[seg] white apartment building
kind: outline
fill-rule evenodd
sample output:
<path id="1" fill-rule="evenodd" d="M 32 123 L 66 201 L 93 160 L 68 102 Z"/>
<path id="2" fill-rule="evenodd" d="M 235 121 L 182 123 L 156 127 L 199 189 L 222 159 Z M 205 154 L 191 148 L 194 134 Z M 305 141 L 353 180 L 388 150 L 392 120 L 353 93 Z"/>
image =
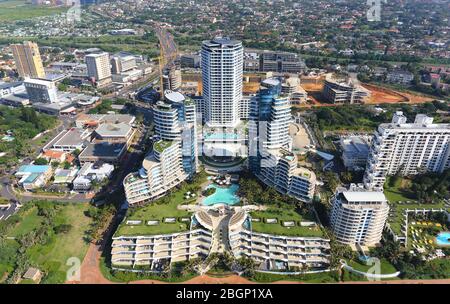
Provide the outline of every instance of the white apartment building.
<path id="1" fill-rule="evenodd" d="M 216 38 L 209 41 L 204 41 L 202 45 L 201 55 L 202 79 L 202 94 L 205 104 L 206 123 L 212 127 L 233 127 L 237 125 L 239 121 L 239 104 L 242 100 L 243 50 L 242 43 L 228 38 Z"/>
<path id="2" fill-rule="evenodd" d="M 192 216 L 191 221 L 190 229 L 186 231 L 168 234 L 156 235 L 135 235 L 131 236 L 121 235 L 114 236 L 112 245 L 111 256 L 111 260 L 113 267 L 118 268 L 124 267 L 131 268 L 136 268 L 145 267 L 156 272 L 163 270 L 158 266 L 165 262 L 169 263 L 185 261 L 192 259 L 205 257 L 209 255 L 212 242 L 212 234 L 210 229 L 201 225 L 199 220 L 200 218 L 199 213 L 205 213 L 201 211 Z M 135 224 L 136 221 L 124 219 L 124 224 Z M 147 223 L 138 223 L 141 225 L 149 225 L 148 221 Z"/>
<path id="3" fill-rule="evenodd" d="M 244 211 L 239 211 L 231 217 L 229 227 L 229 240 L 231 251 L 236 258 L 247 257 L 251 258 L 259 264 L 258 271 L 278 271 L 286 273 L 295 268 L 300 269 L 305 265 L 311 268 L 324 268 L 329 266 L 330 260 L 330 240 L 320 237 L 298 236 L 290 236 L 276 235 L 256 232 L 252 230 L 252 226 L 251 217 Z"/>
<path id="4" fill-rule="evenodd" d="M 386 198 L 383 192 L 375 191 L 367 191 L 362 188 L 352 185 L 349 190 L 343 189 L 338 189 L 334 197 L 330 220 L 331 226 L 338 241 L 344 244 L 352 245 L 373 246 L 379 243 L 389 212 L 389 206 Z"/>
<path id="5" fill-rule="evenodd" d="M 167 191 L 176 186 L 186 179 L 188 175 L 183 168 L 181 148 L 177 141 L 168 141 L 160 140 L 155 143 L 153 147 L 153 151 L 145 158 L 139 171 L 126 176 L 123 183 L 127 200 L 130 205 L 151 201 L 164 195 Z"/>
<path id="6" fill-rule="evenodd" d="M 394 116 L 391 123 L 381 124 L 375 133 L 366 167 L 366 171 L 364 177 L 365 188 L 382 189 L 387 176 L 395 174 L 399 172 L 402 175 L 412 175 L 427 172 L 441 172 L 450 167 L 450 124 L 434 124 L 432 118 L 422 114 L 418 114 L 413 123 L 407 123 L 407 119 L 402 112 L 397 112 Z"/>
<path id="7" fill-rule="evenodd" d="M 285 149 L 273 149 L 269 150 L 265 150 L 259 164 L 259 172 L 255 174 L 259 179 L 267 185 L 275 188 L 278 192 L 292 196 L 304 202 L 311 202 L 314 196 L 316 181 L 316 176 L 314 172 L 297 165 L 298 160 L 295 154 Z"/>
<path id="8" fill-rule="evenodd" d="M 103 52 L 101 53 L 89 54 L 85 56 L 85 62 L 87 66 L 88 77 L 94 80 L 97 86 L 103 86 L 111 83 L 111 69 L 109 57 L 109 53 Z"/>
<path id="9" fill-rule="evenodd" d="M 54 103 L 58 102 L 57 89 L 56 85 L 53 81 L 38 79 L 27 79 L 23 82 L 28 95 L 30 101 L 34 103 Z"/>

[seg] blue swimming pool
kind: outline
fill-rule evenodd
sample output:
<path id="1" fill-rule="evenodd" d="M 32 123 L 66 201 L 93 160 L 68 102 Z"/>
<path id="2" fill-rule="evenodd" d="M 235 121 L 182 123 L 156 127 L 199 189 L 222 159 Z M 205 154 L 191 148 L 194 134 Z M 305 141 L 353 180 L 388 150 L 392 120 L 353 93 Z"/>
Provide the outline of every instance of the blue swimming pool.
<path id="1" fill-rule="evenodd" d="M 212 205 L 221 203 L 229 205 L 233 205 L 238 203 L 239 199 L 236 193 L 239 187 L 237 184 L 233 184 L 228 187 L 220 187 L 214 184 L 210 184 L 207 188 L 214 188 L 216 189 L 215 193 L 203 199 L 202 204 L 205 205 L 210 206 Z"/>
<path id="2" fill-rule="evenodd" d="M 440 232 L 436 238 L 437 245 L 442 246 L 450 246 L 450 232 Z"/>

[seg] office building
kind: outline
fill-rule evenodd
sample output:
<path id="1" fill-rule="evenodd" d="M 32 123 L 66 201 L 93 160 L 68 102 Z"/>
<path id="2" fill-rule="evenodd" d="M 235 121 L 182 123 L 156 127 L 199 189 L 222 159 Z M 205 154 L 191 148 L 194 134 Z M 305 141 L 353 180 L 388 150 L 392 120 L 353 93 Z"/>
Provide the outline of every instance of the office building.
<path id="1" fill-rule="evenodd" d="M 24 83 L 29 99 L 33 103 L 54 103 L 58 102 L 57 89 L 56 85 L 53 81 L 38 79 L 25 79 Z"/>
<path id="2" fill-rule="evenodd" d="M 338 189 L 333 199 L 333 204 L 330 218 L 330 222 L 336 238 L 341 243 L 350 245 L 373 246 L 379 243 L 382 236 L 382 234 L 389 212 L 389 206 L 386 198 L 383 192 L 375 191 L 368 191 L 353 184 L 349 189 Z"/>
<path id="3" fill-rule="evenodd" d="M 239 104 L 242 99 L 243 52 L 242 42 L 225 38 L 215 38 L 215 39 L 203 42 L 201 53 L 202 60 L 201 64 L 202 68 L 202 94 L 205 104 L 206 123 L 212 127 L 235 127 L 239 121 Z"/>
<path id="4" fill-rule="evenodd" d="M 92 82 L 96 84 L 97 87 L 105 86 L 111 83 L 111 69 L 109 57 L 109 54 L 105 52 L 100 52 L 102 53 L 97 53 L 89 54 L 85 56 L 85 62 L 87 66 L 88 77 L 90 78 Z"/>
<path id="5" fill-rule="evenodd" d="M 299 58 L 297 54 L 288 52 L 282 52 L 268 51 L 266 50 L 259 54 L 259 65 L 260 71 L 265 72 L 291 73 L 300 73 L 306 69 L 305 63 Z"/>
<path id="6" fill-rule="evenodd" d="M 26 41 L 21 44 L 12 44 L 11 47 L 16 65 L 16 67 L 20 77 L 25 78 L 29 77 L 32 78 L 45 78 L 45 73 L 40 55 L 39 49 L 37 44 L 29 41 Z"/>
<path id="7" fill-rule="evenodd" d="M 450 167 L 450 124 L 437 124 L 433 123 L 433 118 L 422 114 L 418 114 L 413 123 L 407 123 L 407 118 L 400 111 L 395 113 L 391 123 L 381 124 L 375 133 L 372 143 L 366 167 L 364 178 L 364 183 L 367 188 L 371 188 L 382 189 L 387 176 L 394 175 L 398 173 L 403 176 L 429 172 L 441 172 Z"/>
<path id="8" fill-rule="evenodd" d="M 322 93 L 325 99 L 329 102 L 334 104 L 338 103 L 353 104 L 362 104 L 369 100 L 371 94 L 369 90 L 360 85 L 357 80 L 348 78 L 349 79 L 341 79 L 333 78 L 329 73 L 326 77 Z"/>
<path id="9" fill-rule="evenodd" d="M 111 70 L 113 74 L 120 74 L 134 69 L 137 67 L 136 60 L 134 56 L 130 54 L 124 54 L 120 53 L 111 57 Z"/>

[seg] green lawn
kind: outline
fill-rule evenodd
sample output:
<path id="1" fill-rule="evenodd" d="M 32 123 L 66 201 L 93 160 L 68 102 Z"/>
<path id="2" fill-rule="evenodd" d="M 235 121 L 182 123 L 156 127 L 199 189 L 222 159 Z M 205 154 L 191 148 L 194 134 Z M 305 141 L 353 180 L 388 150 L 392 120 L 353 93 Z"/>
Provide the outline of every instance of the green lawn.
<path id="1" fill-rule="evenodd" d="M 143 207 L 130 209 L 128 215 L 119 227 L 115 234 L 116 236 L 125 235 L 142 235 L 165 234 L 189 230 L 189 223 L 183 222 L 184 223 L 178 221 L 180 217 L 190 217 L 192 214 L 186 211 L 177 209 L 177 206 L 184 202 L 184 197 L 185 189 L 181 189 L 169 196 L 170 198 L 168 203 L 160 204 L 153 202 Z M 126 220 L 141 220 L 143 224 L 137 225 L 126 225 Z M 178 220 L 174 223 L 164 223 L 163 219 L 167 217 L 174 217 Z M 145 224 L 150 220 L 159 220 L 159 225 L 149 226 Z"/>
<path id="2" fill-rule="evenodd" d="M 390 263 L 385 259 L 381 259 L 380 262 L 381 262 L 380 267 L 381 274 L 389 274 L 397 272 L 396 268 Z M 347 264 L 356 270 L 358 270 L 363 272 L 367 272 L 368 270 L 374 266 L 375 265 L 366 265 L 360 262 L 361 261 L 352 260 Z"/>
<path id="3" fill-rule="evenodd" d="M 39 6 L 28 4 L 22 0 L 8 0 L 0 2 L 0 22 L 4 22 L 22 20 L 26 20 L 31 18 L 52 15 L 60 13 L 67 11 L 67 8 L 63 7 L 51 7 Z"/>
<path id="4" fill-rule="evenodd" d="M 405 178 L 401 178 L 397 180 L 393 186 L 390 185 L 392 177 L 387 177 L 386 180 L 384 187 L 384 193 L 389 202 L 408 201 L 413 201 L 417 200 L 417 198 L 414 194 L 407 191 L 402 188 L 402 185 L 404 185 L 408 183 L 410 181 Z"/>
<path id="5" fill-rule="evenodd" d="M 311 228 L 311 227 L 301 227 L 299 221 L 315 221 L 315 219 L 312 215 L 302 216 L 289 206 L 284 206 L 280 208 L 273 206 L 264 211 L 255 211 L 250 214 L 252 218 L 260 218 L 259 222 L 252 221 L 252 230 L 256 232 L 280 235 L 292 236 L 315 237 L 319 237 L 323 236 L 322 230 L 318 227 Z M 284 227 L 282 224 L 283 221 L 295 221 L 296 225 L 292 227 Z M 265 223 L 266 218 L 276 218 L 279 222 L 271 224 Z"/>
<path id="6" fill-rule="evenodd" d="M 333 272 L 326 272 L 314 274 L 296 275 L 288 275 L 278 274 L 262 273 L 256 272 L 250 280 L 262 283 L 269 283 L 283 280 L 292 281 L 299 281 L 307 283 L 333 283 L 338 282 L 338 277 L 337 273 Z"/>
<path id="7" fill-rule="evenodd" d="M 38 216 L 37 211 L 38 213 L 38 211 L 37 207 L 33 207 L 19 215 L 22 217 L 20 223 L 13 228 L 9 233 L 8 231 L 8 236 L 13 237 L 19 237 L 19 236 L 30 232 L 38 227 L 39 227 L 42 222 L 42 217 Z"/>
<path id="8" fill-rule="evenodd" d="M 26 256 L 31 264 L 42 270 L 46 275 L 43 280 L 44 283 L 64 283 L 66 279 L 66 272 L 72 265 L 66 265 L 69 258 L 73 257 L 78 258 L 81 263 L 88 249 L 88 244 L 84 239 L 85 233 L 89 228 L 91 219 L 84 214 L 89 208 L 89 203 L 76 203 L 72 204 L 53 202 L 56 207 L 56 213 L 52 220 L 45 243 L 41 244 L 37 243 L 27 248 L 25 252 Z M 38 215 L 36 205 L 29 208 L 24 207 L 17 214 L 20 221 L 6 232 L 8 236 L 12 236 L 17 238 L 38 228 L 44 223 L 44 217 Z M 5 272 L 11 272 L 14 270 L 15 258 L 19 254 L 18 250 L 20 246 L 18 240 L 7 240 L 1 249 L 0 258 L 0 280 Z M 62 224 L 72 225 L 68 232 L 56 234 L 53 229 Z M 26 204 L 34 204 L 30 202 Z"/>
<path id="9" fill-rule="evenodd" d="M 44 245 L 36 245 L 30 248 L 27 253 L 32 261 L 46 269 L 50 272 L 48 277 L 45 281 L 49 283 L 61 283 L 65 281 L 66 276 L 66 272 L 71 266 L 66 265 L 68 259 L 72 257 L 78 258 L 81 263 L 88 249 L 88 244 L 84 239 L 85 231 L 88 229 L 91 219 L 83 214 L 89 207 L 89 203 L 78 203 L 64 206 L 58 213 L 54 222 L 55 226 L 63 224 L 70 224 L 72 227 L 68 233 L 63 234 L 53 235 L 49 243 Z"/>
<path id="10" fill-rule="evenodd" d="M 403 214 L 405 209 L 436 209 L 445 208 L 444 202 L 433 204 L 422 204 L 418 203 L 406 204 L 399 204 L 398 202 L 390 203 L 391 211 L 394 211 L 395 216 L 389 216 L 388 222 L 392 230 L 397 234 L 401 234 L 401 226 L 404 222 L 404 218 Z"/>

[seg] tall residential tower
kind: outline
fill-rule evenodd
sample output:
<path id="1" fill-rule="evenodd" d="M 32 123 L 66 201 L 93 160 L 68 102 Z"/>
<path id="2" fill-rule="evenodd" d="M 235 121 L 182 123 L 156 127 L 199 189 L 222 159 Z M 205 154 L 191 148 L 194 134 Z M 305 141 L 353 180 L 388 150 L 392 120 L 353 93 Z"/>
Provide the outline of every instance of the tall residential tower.
<path id="1" fill-rule="evenodd" d="M 23 44 L 12 44 L 11 47 L 16 65 L 16 67 L 20 77 L 24 78 L 28 77 L 33 78 L 45 78 L 45 73 L 40 55 L 39 49 L 37 44 L 26 40 Z"/>
<path id="2" fill-rule="evenodd" d="M 239 104 L 242 99 L 243 53 L 243 47 L 241 42 L 227 38 L 215 38 L 214 40 L 203 41 L 201 53 L 202 60 L 201 64 L 202 68 L 202 93 L 205 104 L 206 123 L 212 127 L 233 127 L 237 125 L 239 121 Z"/>
<path id="3" fill-rule="evenodd" d="M 366 167 L 364 182 L 366 188 L 382 189 L 387 176 L 399 173 L 401 175 L 411 175 L 428 172 L 441 172 L 450 167 L 450 124 L 434 124 L 432 118 L 422 114 L 418 114 L 413 123 L 407 123 L 407 118 L 400 111 L 395 113 L 391 123 L 380 124 L 373 140 Z"/>

